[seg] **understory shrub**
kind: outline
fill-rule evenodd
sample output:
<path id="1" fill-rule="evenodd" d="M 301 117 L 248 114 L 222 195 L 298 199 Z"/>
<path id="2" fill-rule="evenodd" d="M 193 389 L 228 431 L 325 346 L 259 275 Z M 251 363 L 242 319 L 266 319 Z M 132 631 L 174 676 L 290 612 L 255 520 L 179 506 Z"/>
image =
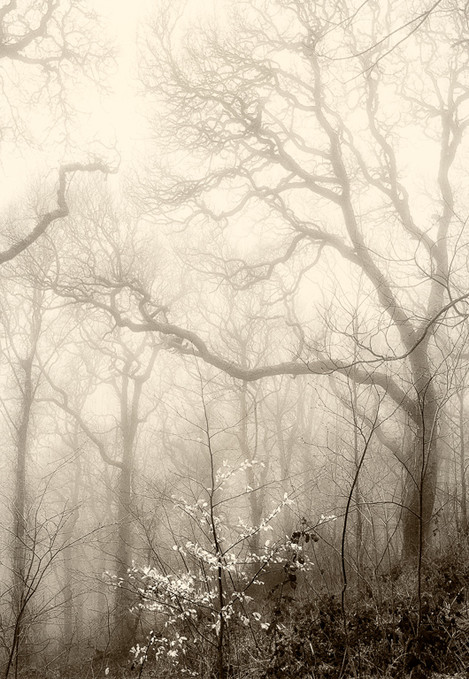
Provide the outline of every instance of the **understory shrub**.
<path id="1" fill-rule="evenodd" d="M 320 679 L 388 677 L 422 679 L 436 673 L 452 674 L 466 672 L 469 667 L 469 614 L 467 596 L 469 565 L 460 555 L 445 555 L 428 562 L 422 570 L 420 598 L 418 592 L 416 571 L 406 570 L 397 578 L 384 575 L 369 584 L 366 590 L 350 587 L 343 602 L 339 582 L 336 593 L 311 594 L 307 587 L 292 585 L 291 562 L 284 563 L 284 580 L 269 592 L 262 603 L 244 598 L 238 612 L 227 618 L 224 645 L 225 667 L 217 667 L 217 634 L 211 615 L 204 614 L 202 606 L 185 614 L 183 605 L 170 625 L 163 622 L 159 635 L 153 631 L 149 641 L 139 649 L 140 666 L 160 677 L 186 676 L 225 679 L 288 679 Z"/>

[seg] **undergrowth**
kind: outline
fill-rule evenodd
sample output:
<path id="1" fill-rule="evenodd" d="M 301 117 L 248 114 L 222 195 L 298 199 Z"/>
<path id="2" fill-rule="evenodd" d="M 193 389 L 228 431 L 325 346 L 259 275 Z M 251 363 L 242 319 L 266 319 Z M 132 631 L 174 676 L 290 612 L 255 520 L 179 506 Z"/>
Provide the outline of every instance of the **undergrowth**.
<path id="1" fill-rule="evenodd" d="M 169 628 L 162 617 L 154 618 L 157 625 L 148 636 L 140 638 L 140 647 L 146 649 L 137 662 L 134 654 L 125 659 L 104 655 L 87 661 L 83 658 L 79 668 L 69 663 L 66 668 L 50 664 L 42 668 L 32 668 L 19 674 L 26 678 L 77 679 L 181 679 L 186 676 L 208 679 L 457 679 L 469 676 L 469 549 L 462 547 L 457 551 L 433 558 L 424 563 L 419 598 L 415 569 L 396 570 L 350 584 L 343 607 L 340 581 L 334 590 L 322 591 L 312 587 L 314 571 L 295 581 L 289 563 L 284 566 L 284 581 L 251 601 L 242 601 L 242 615 L 232 615 L 227 621 L 224 654 L 226 661 L 222 675 L 217 664 L 216 631 L 213 627 L 213 619 L 202 604 L 193 616 L 178 615 Z"/>
<path id="2" fill-rule="evenodd" d="M 306 582 L 293 588 L 286 569 L 285 586 L 270 593 L 262 607 L 258 603 L 252 604 L 259 612 L 260 624 L 244 626 L 233 616 L 226 638 L 224 679 L 342 679 L 353 677 L 365 679 L 381 677 L 424 679 L 437 674 L 466 676 L 469 668 L 469 610 L 467 592 L 469 577 L 469 563 L 461 550 L 458 555 L 445 555 L 431 560 L 424 565 L 419 599 L 416 576 L 412 569 L 403 570 L 400 574 L 382 575 L 363 586 L 350 587 L 343 607 L 338 585 L 336 593 L 311 594 Z M 209 642 L 202 644 L 203 630 L 199 630 L 197 645 L 178 655 L 177 677 L 196 676 L 204 679 L 221 678 L 216 666 L 214 649 Z M 175 667 L 169 654 L 153 653 L 150 648 L 143 667 L 136 667 L 141 676 L 175 677 Z M 186 637 L 192 633 L 186 625 L 178 631 Z M 201 615 L 199 625 L 205 624 Z"/>
<path id="3" fill-rule="evenodd" d="M 315 600 L 302 596 L 280 602 L 272 613 L 271 641 L 263 678 L 312 677 L 319 679 L 343 677 L 410 677 L 417 679 L 430 677 L 434 673 L 456 674 L 462 672 L 465 676 L 469 669 L 469 609 L 467 597 L 469 578 L 469 563 L 461 552 L 433 559 L 424 566 L 419 598 L 415 573 L 411 569 L 403 571 L 397 578 L 384 576 L 367 587 L 350 590 L 343 607 L 340 595 L 322 595 Z"/>

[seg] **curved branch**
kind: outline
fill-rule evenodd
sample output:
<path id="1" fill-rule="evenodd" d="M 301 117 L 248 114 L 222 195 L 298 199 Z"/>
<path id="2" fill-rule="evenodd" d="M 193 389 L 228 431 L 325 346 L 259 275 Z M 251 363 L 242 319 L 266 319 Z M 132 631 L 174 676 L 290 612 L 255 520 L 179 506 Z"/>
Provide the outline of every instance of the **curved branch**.
<path id="1" fill-rule="evenodd" d="M 12 260 L 37 240 L 40 236 L 44 234 L 50 225 L 57 220 L 65 218 L 69 213 L 69 209 L 65 195 L 67 187 L 67 178 L 69 174 L 77 172 L 94 172 L 98 171 L 107 174 L 115 172 L 108 167 L 103 163 L 98 161 L 89 164 L 75 163 L 62 165 L 59 170 L 59 182 L 57 192 L 57 208 L 43 215 L 31 232 L 16 243 L 6 250 L 0 252 L 0 265 Z"/>
<path id="2" fill-rule="evenodd" d="M 100 456 L 105 463 L 118 469 L 123 470 L 124 466 L 123 463 L 110 457 L 107 453 L 104 443 L 101 440 L 89 427 L 78 412 L 69 405 L 69 400 L 67 392 L 54 383 L 46 371 L 42 369 L 42 373 L 49 385 L 61 396 L 61 400 L 51 396 L 40 400 L 52 403 L 73 418 L 88 438 L 95 446 Z"/>
<path id="3" fill-rule="evenodd" d="M 125 327 L 135 332 L 156 332 L 177 338 L 178 342 L 171 343 L 171 348 L 176 349 L 179 354 L 200 358 L 206 363 L 215 367 L 234 378 L 249 382 L 256 381 L 264 378 L 285 375 L 296 376 L 313 374 L 326 376 L 338 371 L 360 384 L 372 384 L 380 388 L 399 406 L 403 407 L 414 420 L 418 421 L 420 411 L 416 402 L 388 375 L 377 370 L 368 370 L 358 362 L 353 363 L 326 358 L 322 358 L 312 361 L 287 361 L 275 364 L 253 368 L 247 368 L 224 358 L 211 350 L 197 333 L 174 324 L 159 320 L 147 314 L 144 322 L 137 322 L 123 316 L 114 304 L 109 304 L 88 298 L 79 296 L 71 291 L 68 295 L 62 294 L 71 298 L 80 303 L 90 304 L 110 314 L 118 327 Z M 377 363 L 374 359 L 370 364 Z"/>

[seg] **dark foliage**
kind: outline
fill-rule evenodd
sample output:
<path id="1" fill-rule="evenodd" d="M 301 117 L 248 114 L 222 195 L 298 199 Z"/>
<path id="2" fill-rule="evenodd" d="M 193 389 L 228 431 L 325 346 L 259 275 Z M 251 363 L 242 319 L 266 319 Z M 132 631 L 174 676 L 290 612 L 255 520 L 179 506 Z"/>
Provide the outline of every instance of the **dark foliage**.
<path id="1" fill-rule="evenodd" d="M 469 646 L 466 640 L 469 627 L 469 614 L 467 598 L 467 584 L 469 580 L 469 565 L 460 550 L 459 555 L 449 554 L 434 560 L 424 566 L 419 598 L 415 572 L 405 570 L 398 578 L 385 577 L 364 591 L 349 591 L 344 608 L 339 595 L 320 596 L 313 602 L 305 596 L 283 597 L 271 612 L 269 659 L 263 674 L 264 679 L 314 676 L 321 679 L 336 677 L 410 677 L 417 679 L 430 676 L 434 673 L 450 674 L 467 671 L 469 667 Z"/>

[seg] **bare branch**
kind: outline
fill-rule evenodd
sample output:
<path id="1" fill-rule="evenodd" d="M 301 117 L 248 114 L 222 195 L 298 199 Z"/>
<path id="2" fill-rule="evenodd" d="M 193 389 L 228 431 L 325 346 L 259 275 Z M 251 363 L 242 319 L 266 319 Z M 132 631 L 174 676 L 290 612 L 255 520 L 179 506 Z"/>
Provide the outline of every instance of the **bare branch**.
<path id="1" fill-rule="evenodd" d="M 74 163 L 62 165 L 59 170 L 59 183 L 57 191 L 57 208 L 45 214 L 38 222 L 29 234 L 6 250 L 0 253 L 0 265 L 12 260 L 25 250 L 42 235 L 43 235 L 51 224 L 56 221 L 67 217 L 69 213 L 69 207 L 66 200 L 67 180 L 69 175 L 78 172 L 100 172 L 106 174 L 116 172 L 101 162 L 95 162 L 87 164 Z"/>

